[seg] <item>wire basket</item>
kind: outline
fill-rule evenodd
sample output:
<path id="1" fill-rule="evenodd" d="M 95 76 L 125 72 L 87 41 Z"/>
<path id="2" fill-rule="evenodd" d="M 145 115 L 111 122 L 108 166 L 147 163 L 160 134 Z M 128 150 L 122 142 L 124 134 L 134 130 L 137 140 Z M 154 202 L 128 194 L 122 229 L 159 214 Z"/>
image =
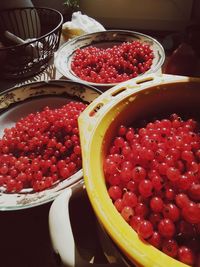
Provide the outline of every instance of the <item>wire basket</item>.
<path id="1" fill-rule="evenodd" d="M 46 68 L 50 59 L 58 48 L 63 20 L 62 14 L 56 10 L 48 8 L 38 7 L 32 7 L 28 8 L 16 8 L 1 10 L 0 13 L 0 40 L 1 44 L 0 49 L 0 71 L 4 78 L 11 79 L 22 79 L 37 74 Z"/>

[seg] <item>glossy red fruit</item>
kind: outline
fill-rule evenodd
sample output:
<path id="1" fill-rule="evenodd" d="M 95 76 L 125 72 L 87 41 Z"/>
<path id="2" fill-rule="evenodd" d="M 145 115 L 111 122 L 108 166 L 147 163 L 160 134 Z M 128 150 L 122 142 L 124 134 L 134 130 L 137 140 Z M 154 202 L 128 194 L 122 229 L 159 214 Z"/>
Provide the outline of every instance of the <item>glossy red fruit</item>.
<path id="1" fill-rule="evenodd" d="M 175 198 L 176 205 L 180 208 L 183 208 L 187 206 L 190 202 L 190 200 L 186 194 L 182 193 L 178 194 L 177 194 Z"/>
<path id="2" fill-rule="evenodd" d="M 132 217 L 134 214 L 134 213 L 133 209 L 129 206 L 124 206 L 121 211 L 121 213 L 122 217 L 126 220 L 125 221 L 129 222 Z"/>
<path id="3" fill-rule="evenodd" d="M 77 120 L 80 114 L 86 107 L 84 103 L 73 101 L 71 101 L 59 108 L 53 109 L 46 107 L 40 112 L 32 113 L 21 119 L 10 129 L 5 129 L 3 137 L 0 140 L 0 175 L 4 175 L 4 180 L 1 179 L 1 185 L 5 188 L 7 192 L 18 192 L 24 188 L 31 188 L 36 191 L 40 191 L 52 186 L 55 181 L 66 179 L 80 169 L 82 165 L 78 126 Z"/>
<path id="4" fill-rule="evenodd" d="M 139 202 L 135 207 L 134 212 L 135 210 L 135 215 L 137 215 L 143 218 L 146 218 L 147 214 L 148 216 L 149 210 L 148 206 L 144 203 L 143 202 Z"/>
<path id="5" fill-rule="evenodd" d="M 149 45 L 138 41 L 134 41 L 130 42 L 123 42 L 122 44 L 113 46 L 112 48 L 99 48 L 94 46 L 90 46 L 82 49 L 77 49 L 74 55 L 72 60 L 71 67 L 75 74 L 82 79 L 88 81 L 98 83 L 116 83 L 124 81 L 135 77 L 149 70 L 152 64 L 154 56 L 153 51 Z M 121 129 L 119 133 L 121 136 L 125 135 L 124 129 Z"/>
<path id="6" fill-rule="evenodd" d="M 192 200 L 196 201 L 200 201 L 200 183 L 196 184 L 198 183 L 193 183 L 190 187 L 188 191 L 189 196 Z"/>
<path id="7" fill-rule="evenodd" d="M 162 240 L 161 236 L 158 232 L 154 231 L 152 235 L 148 240 L 149 243 L 155 247 L 159 249 L 161 248 Z"/>
<path id="8" fill-rule="evenodd" d="M 181 246 L 180 248 L 179 246 L 178 253 L 178 259 L 182 262 L 189 265 L 193 265 L 194 261 L 194 255 L 191 249 L 185 246 Z"/>
<path id="9" fill-rule="evenodd" d="M 115 161 L 120 172 L 117 182 L 122 191 L 122 198 L 113 202 L 117 209 L 121 212 L 124 204 L 129 205 L 129 210 L 132 209 L 125 218 L 132 228 L 137 231 L 140 237 L 161 250 L 166 254 L 177 259 L 190 262 L 187 258 L 191 256 L 190 252 L 186 253 L 184 249 L 180 250 L 178 259 L 178 253 L 179 247 L 184 247 L 187 245 L 193 254 L 198 254 L 200 226 L 200 204 L 198 201 L 199 194 L 200 152 L 200 139 L 198 131 L 198 123 L 192 118 L 186 120 L 182 118 L 177 114 L 172 114 L 168 120 L 159 120 L 157 119 L 152 122 L 142 124 L 142 128 L 131 129 L 127 128 L 129 135 L 124 134 L 123 137 L 122 147 L 118 150 L 116 158 L 120 157 L 120 161 Z M 106 174 L 105 178 L 108 185 L 108 191 L 112 184 L 109 182 L 111 174 Z M 112 153 L 106 158 L 112 160 L 116 156 Z M 132 194 L 137 201 L 131 201 Z M 112 174 L 114 181 L 116 174 Z"/>
<path id="10" fill-rule="evenodd" d="M 163 211 L 162 211 L 164 218 L 166 218 L 170 219 L 174 222 L 179 220 L 180 218 L 180 211 L 178 207 L 174 204 L 173 203 L 169 203 L 169 204 L 164 205 Z"/>
<path id="11" fill-rule="evenodd" d="M 135 167 L 132 171 L 132 177 L 133 181 L 138 182 L 139 182 L 145 179 L 146 175 L 146 171 L 143 167 L 139 166 Z"/>
<path id="12" fill-rule="evenodd" d="M 151 181 L 146 179 L 147 180 L 142 180 L 139 184 L 138 188 L 141 195 L 146 198 L 152 195 L 153 186 Z"/>
<path id="13" fill-rule="evenodd" d="M 124 204 L 122 199 L 120 198 L 119 198 L 115 200 L 114 203 L 115 206 L 118 211 L 121 212 L 124 207 Z"/>
<path id="14" fill-rule="evenodd" d="M 137 215 L 135 215 L 131 217 L 130 222 L 129 222 L 131 227 L 136 231 L 137 231 L 140 223 L 143 219 L 143 218 Z"/>
<path id="15" fill-rule="evenodd" d="M 139 224 L 137 230 L 139 236 L 145 239 L 147 239 L 151 237 L 153 233 L 153 227 L 150 221 L 146 220 L 142 220 Z"/>
<path id="16" fill-rule="evenodd" d="M 169 167 L 171 168 L 168 168 L 166 174 L 169 180 L 173 182 L 176 181 L 178 181 L 180 178 L 180 171 L 177 169 L 173 167 Z"/>
<path id="17" fill-rule="evenodd" d="M 175 226 L 172 220 L 166 218 L 164 219 L 163 219 L 159 222 L 158 227 L 158 231 L 162 237 L 167 238 L 172 238 L 175 234 L 175 230 L 176 232 Z"/>
<path id="18" fill-rule="evenodd" d="M 171 257 L 176 258 L 178 251 L 178 246 L 177 242 L 173 239 L 167 239 L 163 241 L 162 246 L 162 251 L 166 254 Z"/>
<path id="19" fill-rule="evenodd" d="M 182 215 L 184 219 L 188 222 L 193 224 L 197 224 L 200 223 L 200 206 L 193 202 L 191 202 L 185 207 L 183 207 L 182 211 Z"/>
<path id="20" fill-rule="evenodd" d="M 112 200 L 114 200 L 114 201 L 121 198 L 122 196 L 122 191 L 120 187 L 118 186 L 111 186 L 108 191 L 108 193 Z"/>
<path id="21" fill-rule="evenodd" d="M 152 197 L 150 201 L 150 206 L 153 212 L 161 212 L 163 209 L 163 204 L 164 206 L 163 200 L 159 197 Z"/>
<path id="22" fill-rule="evenodd" d="M 133 208 L 134 207 L 136 207 L 138 200 L 136 194 L 132 192 L 127 192 L 129 191 L 125 192 L 123 195 L 123 198 L 122 199 L 125 206 L 129 206 Z"/>

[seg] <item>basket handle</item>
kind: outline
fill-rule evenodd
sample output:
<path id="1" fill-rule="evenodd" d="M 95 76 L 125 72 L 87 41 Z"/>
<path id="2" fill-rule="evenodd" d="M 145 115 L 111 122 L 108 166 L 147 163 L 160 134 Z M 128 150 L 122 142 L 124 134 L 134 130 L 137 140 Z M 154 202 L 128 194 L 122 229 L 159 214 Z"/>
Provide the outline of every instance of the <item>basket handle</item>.
<path id="1" fill-rule="evenodd" d="M 84 186 L 83 181 L 79 181 L 79 182 L 66 190 L 57 197 L 52 204 L 50 208 L 49 215 L 49 222 L 50 236 L 53 248 L 55 252 L 60 258 L 64 266 L 73 267 L 102 267 L 106 266 L 117 267 L 124 267 L 120 264 L 116 263 L 108 263 L 104 264 L 90 263 L 83 259 L 79 253 L 76 246 L 71 226 L 69 210 L 69 203 L 72 196 L 81 192 Z"/>
<path id="2" fill-rule="evenodd" d="M 34 41 L 35 39 L 35 38 L 24 40 L 22 39 L 18 36 L 14 34 L 9 31 L 5 31 L 5 33 L 4 34 L 7 39 L 11 41 L 15 44 L 21 44 L 26 45 L 26 42 L 27 43 L 31 41 Z M 31 43 L 33 44 L 27 44 L 27 46 L 25 47 L 25 51 L 30 55 L 33 55 L 35 59 L 36 58 L 39 57 L 40 53 L 39 55 L 39 50 L 37 48 L 37 44 Z"/>

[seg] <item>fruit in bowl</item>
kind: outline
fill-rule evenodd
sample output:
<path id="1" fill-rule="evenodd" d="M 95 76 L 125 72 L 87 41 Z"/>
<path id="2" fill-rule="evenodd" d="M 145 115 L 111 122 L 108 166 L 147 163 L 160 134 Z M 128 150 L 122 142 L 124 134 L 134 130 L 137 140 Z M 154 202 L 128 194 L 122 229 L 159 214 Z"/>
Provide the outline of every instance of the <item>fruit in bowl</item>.
<path id="1" fill-rule="evenodd" d="M 199 131 L 200 121 L 191 117 L 186 118 L 182 118 L 177 114 L 170 114 L 172 115 L 144 122 L 139 126 L 135 121 L 134 126 L 127 127 L 123 125 L 119 126 L 116 136 L 104 161 L 104 172 L 109 195 L 118 211 L 129 224 L 138 234 L 140 238 L 145 240 L 168 255 L 190 265 L 194 265 L 200 245 L 199 235 L 200 213 L 200 189 L 199 162 L 200 144 Z M 194 242 L 192 247 L 188 242 L 188 238 L 191 238 Z"/>
<path id="2" fill-rule="evenodd" d="M 137 32 L 121 30 L 107 30 L 109 31 L 98 32 L 84 35 L 71 40 L 62 45 L 56 54 L 55 59 L 55 65 L 59 72 L 69 79 L 76 81 L 81 81 L 99 88 L 103 90 L 110 88 L 119 83 L 136 77 L 145 73 L 152 73 L 160 71 L 165 58 L 164 50 L 161 44 L 155 39 L 147 35 Z"/>
<path id="3" fill-rule="evenodd" d="M 117 246 L 128 260 L 137 266 L 184 266 L 188 265 L 198 266 L 199 256 L 199 162 L 199 118 L 200 80 L 196 78 L 165 75 L 155 75 L 151 74 L 121 83 L 101 95 L 82 113 L 78 120 L 81 135 L 84 177 L 85 184 L 88 195 L 97 217 L 100 223 Z"/>
<path id="4" fill-rule="evenodd" d="M 70 81 L 58 80 L 45 82 L 37 82 L 8 89 L 0 93 L 0 123 L 1 123 L 0 136 L 0 210 L 12 210 L 28 208 L 43 204 L 52 200 L 66 188 L 82 179 L 82 168 L 81 151 L 77 118 L 90 102 L 94 100 L 101 92 L 90 86 Z"/>
<path id="5" fill-rule="evenodd" d="M 77 119 L 80 114 L 87 106 L 85 103 L 76 101 L 71 101 L 66 104 L 58 108 L 50 108 L 47 106 L 43 108 L 40 112 L 31 113 L 17 121 L 15 125 L 11 128 L 5 128 L 3 136 L 0 140 L 0 152 L 1 156 L 0 161 L 0 186 L 4 186 L 6 193 L 12 193 L 19 192 L 24 189 L 33 189 L 35 192 L 44 190 L 51 187 L 60 181 L 66 179 L 81 169 L 82 165 L 81 160 L 81 152 Z"/>
<path id="6" fill-rule="evenodd" d="M 110 48 L 100 48 L 93 46 L 91 46 L 77 50 L 74 55 L 72 60 L 71 67 L 73 72 L 80 78 L 84 80 L 89 82 L 100 83 L 117 83 L 125 81 L 129 79 L 137 77 L 139 75 L 144 73 L 150 69 L 154 58 L 154 54 L 149 44 L 142 43 L 141 41 L 133 41 L 131 42 L 124 42 L 120 45 L 116 45 Z"/>

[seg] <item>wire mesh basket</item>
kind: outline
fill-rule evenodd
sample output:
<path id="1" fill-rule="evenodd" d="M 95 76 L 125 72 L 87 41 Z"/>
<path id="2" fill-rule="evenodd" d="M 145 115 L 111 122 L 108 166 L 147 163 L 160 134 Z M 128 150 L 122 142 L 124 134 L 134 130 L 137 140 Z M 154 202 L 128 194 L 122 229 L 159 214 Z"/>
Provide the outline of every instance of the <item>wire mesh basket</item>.
<path id="1" fill-rule="evenodd" d="M 40 72 L 46 68 L 50 59 L 58 48 L 63 20 L 62 14 L 56 10 L 48 8 L 38 7 L 32 7 L 28 8 L 16 8 L 1 10 L 0 15 L 0 71 L 4 78 L 13 79 L 21 79 L 28 77 Z"/>

